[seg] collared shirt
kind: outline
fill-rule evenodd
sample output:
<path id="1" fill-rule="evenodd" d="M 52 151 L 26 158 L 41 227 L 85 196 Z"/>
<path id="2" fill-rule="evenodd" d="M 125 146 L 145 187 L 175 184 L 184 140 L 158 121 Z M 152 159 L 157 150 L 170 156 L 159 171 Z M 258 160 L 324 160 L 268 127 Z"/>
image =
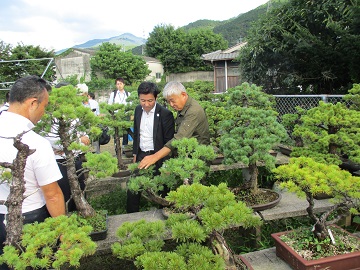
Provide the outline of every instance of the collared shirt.
<path id="1" fill-rule="evenodd" d="M 147 151 L 154 150 L 153 134 L 154 120 L 154 116 L 156 105 L 155 103 L 155 106 L 151 109 L 149 113 L 148 113 L 143 110 L 140 123 L 140 149 L 143 151 Z"/>
<path id="2" fill-rule="evenodd" d="M 90 108 L 94 113 L 94 114 L 98 116 L 100 113 L 99 107 L 99 103 L 95 100 L 91 99 L 88 100 Z"/>
<path id="3" fill-rule="evenodd" d="M 0 116 L 0 137 L 14 137 L 23 132 L 24 131 L 29 131 L 22 136 L 22 142 L 31 148 L 37 150 L 27 158 L 26 164 L 24 172 L 25 188 L 24 199 L 22 207 L 22 213 L 24 213 L 38 209 L 45 205 L 45 199 L 40 187 L 57 181 L 63 177 L 56 162 L 55 157 L 50 144 L 46 139 L 31 130 L 34 126 L 30 120 L 20 115 L 9 112 L 3 112 Z M 0 138 L 0 162 L 12 162 L 16 157 L 18 151 L 13 145 L 13 139 Z M 3 182 L 0 186 L 0 200 L 6 200 L 10 191 L 9 185 Z M 7 209 L 5 205 L 0 205 L 0 214 L 7 214 Z"/>
<path id="4" fill-rule="evenodd" d="M 118 89 L 115 96 L 115 100 L 114 97 L 114 92 L 111 92 L 108 102 L 110 105 L 115 103 L 116 104 L 127 104 L 127 102 L 126 100 L 128 96 L 127 97 L 126 92 L 125 90 L 121 92 Z M 129 94 L 130 96 L 130 93 Z"/>
<path id="5" fill-rule="evenodd" d="M 7 111 L 9 107 L 9 103 L 7 102 L 1 107 L 0 108 L 0 113 L 3 111 Z"/>
<path id="6" fill-rule="evenodd" d="M 198 102 L 189 96 L 187 100 L 183 109 L 179 112 L 175 121 L 175 131 L 174 138 L 167 142 L 165 146 L 173 150 L 171 144 L 174 139 L 191 138 L 193 137 L 197 139 L 198 143 L 208 145 L 210 144 L 210 139 L 209 126 L 205 112 Z"/>

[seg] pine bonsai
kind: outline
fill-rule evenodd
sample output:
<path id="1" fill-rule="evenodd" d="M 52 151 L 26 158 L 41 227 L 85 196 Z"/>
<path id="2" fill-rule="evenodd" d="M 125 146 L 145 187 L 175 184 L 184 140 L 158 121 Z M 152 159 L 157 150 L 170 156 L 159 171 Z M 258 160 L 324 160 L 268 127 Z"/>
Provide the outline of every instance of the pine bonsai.
<path id="1" fill-rule="evenodd" d="M 177 156 L 165 161 L 160 169 L 160 175 L 153 176 L 152 171 L 153 167 L 151 167 L 146 170 L 136 170 L 137 164 L 129 165 L 129 169 L 136 172 L 129 178 L 128 189 L 137 192 L 142 192 L 142 196 L 149 200 L 157 203 L 163 206 L 169 206 L 169 202 L 160 196 L 159 192 L 163 190 L 165 185 L 171 190 L 174 190 L 182 184 L 188 184 L 204 182 L 210 170 L 210 163 L 215 157 L 214 149 L 210 146 L 200 145 L 195 138 L 184 138 L 173 142 L 173 146 L 176 148 Z"/>
<path id="2" fill-rule="evenodd" d="M 329 224 L 334 224 L 342 218 L 350 213 L 357 214 L 360 206 L 360 184 L 359 177 L 352 176 L 350 172 L 340 169 L 337 165 L 320 163 L 309 157 L 290 158 L 289 164 L 282 165 L 273 170 L 275 177 L 281 181 L 280 188 L 286 188 L 291 192 L 295 192 L 300 198 L 305 196 L 309 205 L 306 210 L 310 219 L 314 222 L 313 231 L 314 235 L 321 241 L 329 236 L 327 229 Z M 334 206 L 319 216 L 314 213 L 314 196 L 323 193 L 333 196 Z"/>
<path id="3" fill-rule="evenodd" d="M 268 152 L 272 149 L 288 136 L 285 129 L 277 120 L 277 113 L 273 108 L 274 100 L 273 96 L 264 93 L 261 88 L 244 82 L 243 84 L 234 88 L 228 89 L 229 96 L 226 108 L 231 114 L 230 118 L 221 122 L 221 133 L 220 146 L 225 158 L 224 163 L 229 164 L 241 162 L 248 166 L 250 176 L 245 187 L 254 194 L 258 194 L 258 186 L 259 162 L 262 162 L 266 168 L 271 169 L 275 167 L 276 159 Z"/>
<path id="4" fill-rule="evenodd" d="M 86 160 L 83 164 L 83 171 L 79 173 L 84 173 L 90 170 L 89 174 L 101 177 L 114 174 L 117 170 L 116 161 L 109 153 L 93 154 L 88 146 L 81 145 L 78 140 L 78 133 L 88 134 L 92 139 L 100 135 L 101 130 L 98 126 L 99 117 L 95 116 L 91 110 L 82 105 L 83 96 L 77 96 L 77 89 L 70 85 L 53 89 L 49 97 L 49 103 L 46 109 L 46 112 L 37 127 L 42 135 L 49 136 L 54 136 L 59 139 L 59 144 L 61 145 L 66 161 L 67 172 L 71 190 L 72 197 L 74 200 L 78 213 L 84 217 L 89 217 L 94 215 L 95 211 L 85 198 L 84 191 L 81 190 L 75 165 L 75 152 L 80 152 L 85 153 Z"/>
<path id="5" fill-rule="evenodd" d="M 123 170 L 127 168 L 123 161 L 123 150 L 121 144 L 120 138 L 125 134 L 127 134 L 130 129 L 133 125 L 133 121 L 131 121 L 133 114 L 134 109 L 137 104 L 137 99 L 135 99 L 135 94 L 128 96 L 127 101 L 132 101 L 126 105 L 122 104 L 117 104 L 115 103 L 110 105 L 105 103 L 100 103 L 100 108 L 106 111 L 102 118 L 101 124 L 109 128 L 109 134 L 114 137 L 115 149 L 115 154 L 116 152 L 118 170 Z"/>
<path id="6" fill-rule="evenodd" d="M 16 246 L 19 241 L 21 237 L 22 229 L 23 226 L 22 209 L 23 200 L 25 199 L 24 194 L 25 190 L 24 173 L 27 157 L 34 153 L 34 149 L 29 149 L 28 145 L 21 142 L 21 139 L 24 133 L 18 135 L 14 138 L 6 138 L 14 140 L 14 146 L 18 151 L 17 155 L 14 161 L 11 163 L 0 162 L 0 183 L 9 183 L 10 189 L 10 193 L 6 201 L 0 201 L 0 204 L 5 204 L 8 210 L 8 214 L 6 217 L 6 229 L 7 235 L 5 243 L 7 245 L 11 245 Z"/>
<path id="7" fill-rule="evenodd" d="M 23 133 L 13 138 L 6 138 L 14 140 L 14 145 L 18 150 L 17 156 L 11 164 L 0 162 L 0 181 L 11 183 L 10 188 L 10 193 L 5 203 L 8 209 L 6 228 L 7 234 L 3 253 L 0 257 L 0 265 L 4 263 L 15 269 L 25 269 L 29 266 L 36 268 L 44 268 L 53 267 L 57 269 L 62 265 L 66 263 L 75 266 L 79 266 L 79 261 L 81 257 L 93 254 L 96 249 L 96 244 L 92 242 L 88 234 L 93 230 L 91 226 L 86 225 L 86 221 L 79 223 L 78 217 L 60 216 L 56 218 L 49 218 L 41 223 L 28 224 L 23 227 L 22 208 L 25 188 L 24 175 L 25 164 L 28 156 L 35 152 L 20 141 Z"/>
<path id="8" fill-rule="evenodd" d="M 43 222 L 24 225 L 21 238 L 16 244 L 8 245 L 4 246 L 4 253 L 0 257 L 0 264 L 5 263 L 14 269 L 19 270 L 31 268 L 35 269 L 39 268 L 44 269 L 52 268 L 57 269 L 66 264 L 78 267 L 80 264 L 80 259 L 85 256 L 91 255 L 95 253 L 97 245 L 91 239 L 89 235 L 93 228 L 85 223 L 80 221 L 78 216 L 74 215 L 70 216 L 61 216 L 54 218 L 48 218 Z"/>
<path id="9" fill-rule="evenodd" d="M 341 164 L 344 157 L 354 162 L 360 163 L 360 111 L 353 110 L 348 108 L 342 103 L 333 104 L 320 101 L 318 106 L 309 110 L 300 118 L 301 123 L 294 127 L 293 135 L 301 138 L 303 142 L 303 147 L 293 147 L 292 157 L 298 157 L 302 156 L 311 157 L 319 162 L 331 163 L 337 165 Z"/>
<path id="10" fill-rule="evenodd" d="M 241 226 L 246 228 L 261 225 L 260 217 L 253 215 L 253 211 L 242 202 L 237 202 L 233 193 L 229 191 L 228 187 L 223 183 L 218 186 L 205 186 L 199 183 L 194 183 L 190 185 L 182 185 L 175 191 L 171 191 L 166 198 L 173 206 L 173 212 L 166 221 L 159 221 L 149 222 L 142 220 L 135 222 L 125 222 L 117 229 L 118 242 L 112 245 L 113 254 L 122 259 L 135 260 L 135 265 L 148 270 L 159 269 L 236 269 L 236 260 L 232 251 L 228 246 L 221 233 L 227 228 Z M 165 239 L 171 239 L 176 240 L 177 246 L 173 249 L 165 251 Z"/>

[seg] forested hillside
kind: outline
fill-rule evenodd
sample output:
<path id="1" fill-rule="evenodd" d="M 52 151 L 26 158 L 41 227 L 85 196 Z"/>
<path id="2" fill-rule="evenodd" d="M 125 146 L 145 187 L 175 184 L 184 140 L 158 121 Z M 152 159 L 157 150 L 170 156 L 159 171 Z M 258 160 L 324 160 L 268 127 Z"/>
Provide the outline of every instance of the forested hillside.
<path id="1" fill-rule="evenodd" d="M 200 20 L 189 24 L 181 28 L 188 30 L 196 28 L 202 28 L 211 29 L 217 34 L 221 34 L 228 43 L 230 47 L 236 44 L 245 38 L 247 35 L 248 30 L 253 22 L 259 19 L 260 16 L 266 13 L 268 9 L 275 8 L 284 3 L 289 1 L 287 0 L 272 0 L 271 3 L 267 3 L 256 8 L 246 13 L 238 15 L 236 18 L 232 18 L 224 21 Z"/>

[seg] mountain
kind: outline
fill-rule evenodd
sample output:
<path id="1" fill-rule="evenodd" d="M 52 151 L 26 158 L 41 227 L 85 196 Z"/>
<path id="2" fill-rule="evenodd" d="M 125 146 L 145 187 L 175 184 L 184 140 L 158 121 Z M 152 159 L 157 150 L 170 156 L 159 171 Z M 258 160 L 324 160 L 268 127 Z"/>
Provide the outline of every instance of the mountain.
<path id="1" fill-rule="evenodd" d="M 82 49 L 88 48 L 92 48 L 100 46 L 101 44 L 105 42 L 114 43 L 117 45 L 121 45 L 125 50 L 131 49 L 132 48 L 146 43 L 146 39 L 137 37 L 130 33 L 125 33 L 118 36 L 112 37 L 105 39 L 96 39 L 90 40 L 82 44 L 76 45 L 72 48 L 84 48 Z"/>
<path id="2" fill-rule="evenodd" d="M 193 29 L 211 29 L 217 34 L 221 34 L 228 43 L 229 47 L 233 46 L 238 43 L 246 37 L 251 24 L 257 20 L 267 12 L 269 8 L 276 8 L 290 0 L 271 0 L 271 1 L 245 13 L 241 13 L 236 17 L 223 21 L 205 20 L 198 20 L 182 27 L 186 31 Z M 130 33 L 123 33 L 125 34 L 105 39 L 96 39 L 90 40 L 82 44 L 76 45 L 72 48 L 95 48 L 106 42 L 114 43 L 122 46 L 126 50 L 131 50 L 135 54 L 142 54 L 142 45 L 146 43 L 146 39 L 137 37 Z M 56 53 L 60 53 L 66 50 L 62 50 Z"/>

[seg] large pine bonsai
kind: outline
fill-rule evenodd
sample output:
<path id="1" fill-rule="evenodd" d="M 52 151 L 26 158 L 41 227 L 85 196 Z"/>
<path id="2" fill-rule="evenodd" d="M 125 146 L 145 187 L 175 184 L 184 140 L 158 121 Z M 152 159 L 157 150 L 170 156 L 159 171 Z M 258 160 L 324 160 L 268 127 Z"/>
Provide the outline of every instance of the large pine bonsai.
<path id="1" fill-rule="evenodd" d="M 119 258 L 135 260 L 135 265 L 147 270 L 172 269 L 205 269 L 236 269 L 237 261 L 221 233 L 227 228 L 241 226 L 246 228 L 261 225 L 261 220 L 242 202 L 237 202 L 234 195 L 224 183 L 217 186 L 205 186 L 199 183 L 195 183 L 191 185 L 182 185 L 175 191 L 171 191 L 166 198 L 173 206 L 173 212 L 166 221 L 159 221 L 149 222 L 142 220 L 135 222 L 125 222 L 117 229 L 118 242 L 112 245 L 112 251 Z M 176 247 L 165 252 L 165 240 L 170 238 L 176 241 Z"/>
<path id="2" fill-rule="evenodd" d="M 271 169 L 275 167 L 276 159 L 268 152 L 278 145 L 287 135 L 285 128 L 277 121 L 277 113 L 274 108 L 274 100 L 273 96 L 264 93 L 261 88 L 244 82 L 243 84 L 234 88 L 228 89 L 229 96 L 226 108 L 231 114 L 230 118 L 221 122 L 221 135 L 220 146 L 225 158 L 225 164 L 229 164 L 241 162 L 248 166 L 250 178 L 246 183 L 246 187 L 254 194 L 258 193 L 258 186 L 259 162 L 262 162 L 266 168 Z"/>

